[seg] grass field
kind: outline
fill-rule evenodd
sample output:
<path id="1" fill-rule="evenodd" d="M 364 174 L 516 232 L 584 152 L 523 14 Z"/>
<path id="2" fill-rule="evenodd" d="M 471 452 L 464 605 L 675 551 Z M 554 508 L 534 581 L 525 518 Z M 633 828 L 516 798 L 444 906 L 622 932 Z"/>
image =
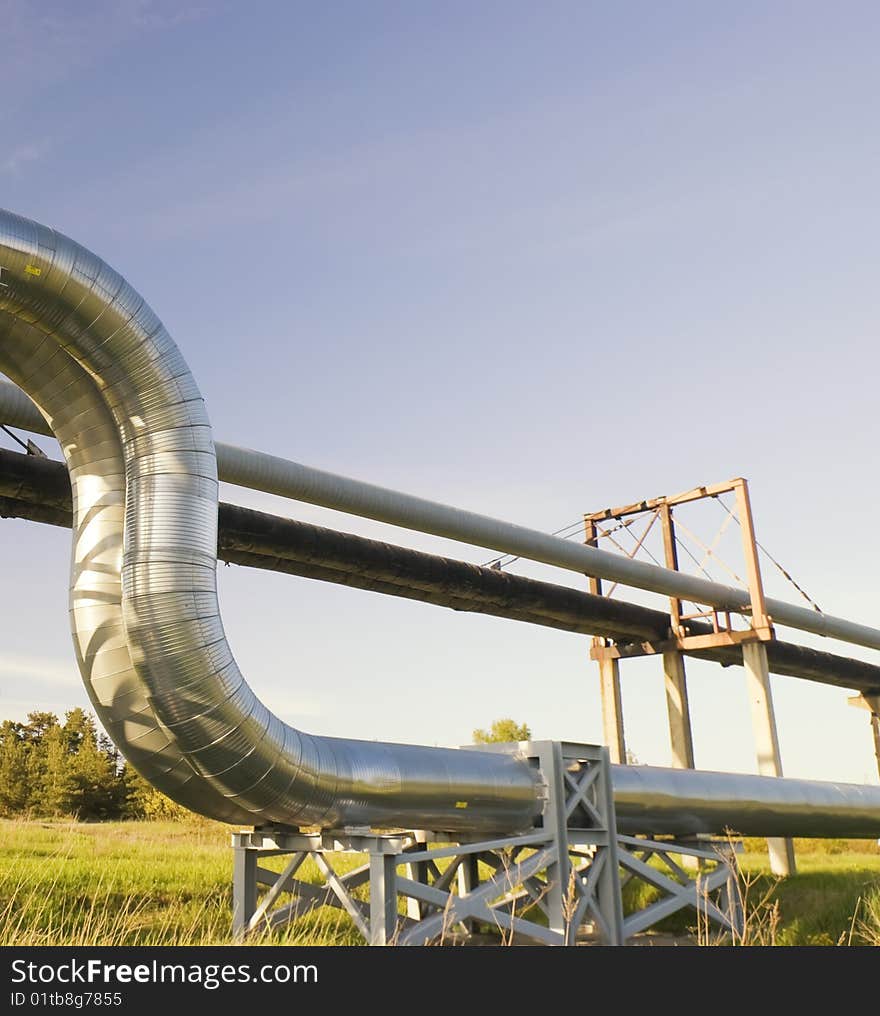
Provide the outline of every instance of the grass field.
<path id="1" fill-rule="evenodd" d="M 230 942 L 231 858 L 228 827 L 204 821 L 180 822 L 125 822 L 96 824 L 22 820 L 0 822 L 0 945 L 91 944 L 222 944 Z M 875 843 L 860 841 L 798 841 L 799 875 L 779 883 L 770 876 L 758 841 L 747 841 L 742 863 L 749 916 L 746 940 L 758 944 L 880 944 L 880 850 Z M 261 942 L 301 944 L 357 944 L 359 940 L 348 916 L 326 907 L 291 927 L 257 939 Z M 694 916 L 677 915 L 663 930 L 679 935 L 688 933 L 696 922 Z M 338 871 L 355 866 L 361 859 L 352 856 L 334 861 Z M 318 882 L 318 870 L 312 866 L 301 869 L 300 877 Z"/>
<path id="2" fill-rule="evenodd" d="M 789 879 L 779 880 L 770 876 L 766 854 L 756 852 L 762 841 L 748 840 L 741 864 L 748 885 L 748 896 L 760 918 L 763 911 L 764 938 L 769 931 L 768 925 L 774 905 L 778 913 L 778 926 L 775 933 L 777 943 L 783 945 L 834 945 L 839 944 L 880 945 L 880 847 L 873 841 L 817 840 L 796 840 L 798 875 Z"/>

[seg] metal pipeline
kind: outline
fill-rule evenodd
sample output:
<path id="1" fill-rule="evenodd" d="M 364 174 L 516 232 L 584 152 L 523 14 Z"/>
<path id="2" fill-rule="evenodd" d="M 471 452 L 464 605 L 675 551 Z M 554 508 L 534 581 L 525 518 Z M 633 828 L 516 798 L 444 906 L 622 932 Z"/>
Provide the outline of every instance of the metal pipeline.
<path id="1" fill-rule="evenodd" d="M 119 438 L 111 416 L 100 398 L 95 383 L 70 356 L 51 339 L 22 320 L 0 311 L 0 361 L 7 374 L 26 386 L 40 403 L 51 407 L 51 424 L 64 452 L 70 476 L 74 540 L 70 592 L 71 627 L 77 662 L 89 697 L 109 736 L 123 749 L 128 760 L 158 788 L 188 808 L 199 811 L 209 802 L 212 814 L 226 816 L 229 821 L 242 820 L 236 808 L 209 787 L 201 786 L 151 705 L 147 688 L 133 667 L 124 631 L 121 586 L 125 470 Z"/>
<path id="2" fill-rule="evenodd" d="M 0 210 L 0 367 L 31 396 L 59 441 L 70 472 L 74 520 L 70 612 L 78 665 L 98 715 L 128 759 L 156 786 L 195 811 L 226 821 L 331 826 L 414 827 L 453 832 L 513 831 L 530 826 L 543 807 L 539 777 L 523 759 L 491 753 L 309 736 L 280 721 L 259 701 L 240 673 L 225 639 L 216 596 L 217 464 L 204 402 L 182 357 L 158 318 L 125 280 L 89 251 L 57 232 Z M 671 833 L 718 832 L 728 826 L 753 834 L 876 835 L 880 830 L 880 788 L 635 767 L 614 767 L 615 800 L 622 829 Z M 230 450 L 223 479 L 426 531 L 639 585 L 734 607 L 742 604 L 743 592 L 704 582 L 697 593 L 685 578 L 531 531 L 240 449 Z M 19 399 L 19 426 L 28 418 Z"/>
<path id="3" fill-rule="evenodd" d="M 684 835 L 703 833 L 721 834 L 727 830 L 740 835 L 875 838 L 880 836 L 880 787 L 876 786 L 641 766 L 615 766 L 611 767 L 618 829 L 622 832 Z"/>
<path id="4" fill-rule="evenodd" d="M 748 608 L 749 598 L 747 591 L 632 559 L 493 518 L 311 467 L 300 463 L 237 446 L 217 443 L 218 476 L 222 481 L 248 489 L 257 490 L 485 548 L 649 591 L 733 610 Z M 880 650 L 880 629 L 772 598 L 766 598 L 766 607 L 775 624 Z M 15 386 L 0 383 L 0 422 L 46 433 L 45 425 L 37 426 L 39 415 Z"/>
<path id="5" fill-rule="evenodd" d="M 610 638 L 621 644 L 666 640 L 672 620 L 666 612 L 501 570 L 444 557 L 272 515 L 220 501 L 218 508 L 218 559 L 228 563 L 339 584 L 358 589 L 412 599 L 458 611 L 476 612 L 575 633 Z M 0 449 L 0 518 L 15 517 L 71 528 L 71 490 L 66 465 L 46 457 Z M 871 697 L 880 694 L 880 665 L 775 639 L 765 644 L 770 672 L 858 691 Z M 727 666 L 743 664 L 741 647 L 732 645 L 691 651 L 687 654 Z M 695 618 L 688 623 L 691 635 L 710 634 L 713 625 Z"/>
<path id="6" fill-rule="evenodd" d="M 0 366 L 33 398 L 60 442 L 71 474 L 75 522 L 72 559 L 71 620 L 80 671 L 99 716 L 143 775 L 187 806 L 221 820 L 331 826 L 357 825 L 416 826 L 452 831 L 518 829 L 530 826 L 541 808 L 535 774 L 524 761 L 484 753 L 311 736 L 284 723 L 261 703 L 242 677 L 225 638 L 216 595 L 217 473 L 210 427 L 201 395 L 178 349 L 152 310 L 124 279 L 93 254 L 59 233 L 8 212 L 0 212 Z M 145 717 L 143 729 L 131 725 L 133 702 Z"/>

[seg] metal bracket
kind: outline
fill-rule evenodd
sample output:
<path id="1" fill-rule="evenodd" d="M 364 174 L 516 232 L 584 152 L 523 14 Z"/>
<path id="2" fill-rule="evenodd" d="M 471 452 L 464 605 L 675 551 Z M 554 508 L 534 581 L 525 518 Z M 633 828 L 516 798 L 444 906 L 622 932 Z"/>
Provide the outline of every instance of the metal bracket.
<path id="1" fill-rule="evenodd" d="M 880 692 L 873 694 L 864 693 L 849 697 L 847 701 L 849 705 L 869 711 L 875 716 L 880 716 Z"/>
<path id="2" fill-rule="evenodd" d="M 595 661 L 607 659 L 623 659 L 662 654 L 671 651 L 682 651 L 693 652 L 718 646 L 739 645 L 750 642 L 769 642 L 774 640 L 775 634 L 772 628 L 741 630 L 723 629 L 713 634 L 691 636 L 655 642 L 621 643 L 591 646 L 590 658 Z"/>
<path id="3" fill-rule="evenodd" d="M 675 571 L 679 570 L 673 511 L 675 506 L 732 492 L 736 499 L 736 513 L 742 532 L 742 543 L 748 579 L 749 603 L 742 612 L 750 617 L 750 627 L 743 631 L 732 628 L 731 611 L 714 608 L 690 614 L 683 613 L 681 599 L 670 596 L 670 639 L 655 643 L 639 643 L 622 647 L 612 645 L 605 638 L 594 638 L 590 655 L 593 660 L 627 658 L 657 654 L 673 650 L 692 652 L 754 641 L 772 641 L 775 637 L 771 619 L 767 612 L 747 483 L 744 478 L 736 478 L 727 482 L 693 489 L 678 495 L 657 498 L 585 515 L 585 543 L 596 547 L 603 534 L 598 525 L 600 521 L 621 520 L 630 516 L 650 512 L 661 520 L 666 567 Z M 691 634 L 687 622 L 699 618 L 712 620 L 713 633 Z M 602 596 L 602 580 L 590 577 L 590 592 Z M 644 536 L 637 543 L 636 550 L 641 546 Z"/>

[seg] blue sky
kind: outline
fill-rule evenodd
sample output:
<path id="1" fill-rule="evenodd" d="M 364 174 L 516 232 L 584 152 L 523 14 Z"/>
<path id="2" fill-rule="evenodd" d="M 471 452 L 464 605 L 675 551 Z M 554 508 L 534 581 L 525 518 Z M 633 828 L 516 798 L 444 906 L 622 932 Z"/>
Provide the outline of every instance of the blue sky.
<path id="1" fill-rule="evenodd" d="M 101 254 L 143 293 L 176 337 L 206 398 L 217 437 L 550 531 L 590 510 L 742 475 L 750 479 L 759 537 L 828 611 L 877 625 L 876 418 L 879 241 L 877 108 L 879 8 L 872 3 L 223 3 L 33 3 L 0 0 L 5 52 L 0 74 L 0 204 L 55 226 Z M 252 685 L 285 719 L 319 732 L 454 745 L 502 714 L 529 722 L 536 736 L 591 741 L 601 738 L 596 677 L 583 638 L 238 568 L 221 568 L 221 596 L 229 638 Z M 7 520 L 0 527 L 4 580 L 0 616 L 0 702 L 4 716 L 82 703 L 66 621 L 67 533 Z M 877 781 L 865 714 L 845 706 L 846 693 L 787 679 L 774 680 L 784 762 L 789 775 Z M 754 759 L 742 671 L 689 663 L 698 766 L 752 772 Z M 643 762 L 668 763 L 662 680 L 649 660 L 625 668 L 626 717 L 631 748 Z M 493 555 L 252 493 L 226 490 L 227 499 L 480 562 Z M 798 595 L 768 573 L 767 588 L 789 600 Z M 519 570 L 577 584 L 577 578 L 517 564 Z M 815 642 L 870 659 L 868 652 Z"/>

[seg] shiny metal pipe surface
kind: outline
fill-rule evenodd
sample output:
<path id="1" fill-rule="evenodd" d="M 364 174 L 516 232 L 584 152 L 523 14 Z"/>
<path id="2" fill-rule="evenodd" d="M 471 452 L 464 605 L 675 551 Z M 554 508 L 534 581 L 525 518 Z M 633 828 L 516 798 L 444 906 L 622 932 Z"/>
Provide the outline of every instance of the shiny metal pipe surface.
<path id="1" fill-rule="evenodd" d="M 665 595 L 692 599 L 697 602 L 735 610 L 749 606 L 749 594 L 744 590 L 631 559 L 514 524 L 249 449 L 217 443 L 219 479 L 234 485 L 290 498 L 409 529 L 443 537 Z M 776 624 L 880 650 L 880 629 L 768 597 L 766 608 Z M 14 387 L 0 383 L 0 422 L 37 430 L 34 410 Z"/>
<path id="2" fill-rule="evenodd" d="M 543 806 L 539 778 L 527 763 L 509 755 L 311 736 L 284 724 L 258 700 L 240 673 L 225 639 L 216 594 L 217 468 L 207 414 L 194 380 L 166 330 L 140 296 L 100 259 L 58 232 L 0 210 L 0 367 L 32 396 L 61 445 L 71 477 L 74 518 L 70 613 L 78 664 L 96 711 L 124 754 L 155 785 L 191 809 L 225 821 L 330 826 L 405 826 L 453 832 L 513 831 L 531 826 Z M 731 825 L 742 833 L 870 836 L 880 826 L 880 789 L 640 767 L 616 767 L 613 778 L 621 828 L 644 832 L 718 832 Z M 560 564 L 554 538 L 263 456 L 242 452 L 230 462 L 229 481 L 298 490 L 300 498 L 411 526 L 498 548 L 531 545 L 534 558 Z M 589 571 L 580 556 L 561 566 Z M 595 560 L 620 560 L 594 551 Z"/>
<path id="3" fill-rule="evenodd" d="M 728 830 L 741 835 L 875 838 L 880 837 L 880 786 L 780 778 L 743 774 L 671 769 L 657 767 L 614 765 L 611 770 L 618 827 L 621 832 L 683 835 L 700 833 L 721 834 Z"/>
<path id="4" fill-rule="evenodd" d="M 113 741 L 125 751 L 126 758 L 159 789 L 192 810 L 200 811 L 209 803 L 213 816 L 242 821 L 241 815 L 227 800 L 199 781 L 152 707 L 147 687 L 133 667 L 124 631 L 121 583 L 125 470 L 119 438 L 111 415 L 104 405 L 93 380 L 57 343 L 21 319 L 0 311 L 0 361 L 7 374 L 26 386 L 40 402 L 52 407 L 52 426 L 66 457 L 71 484 L 74 543 L 70 591 L 70 620 L 77 663 L 92 704 Z"/>
<path id="5" fill-rule="evenodd" d="M 0 380 L 0 424 L 23 429 L 33 433 L 54 436 L 52 429 L 34 403 L 18 385 Z"/>
<path id="6" fill-rule="evenodd" d="M 349 587 L 409 598 L 456 610 L 483 613 L 576 633 L 606 637 L 625 643 L 662 640 L 667 636 L 671 618 L 665 612 L 496 569 L 447 558 L 263 513 L 221 501 L 218 507 L 218 559 L 224 562 L 341 584 Z M 68 470 L 63 462 L 0 448 L 0 517 L 22 518 L 70 528 L 72 503 Z M 880 665 L 775 639 L 766 644 L 769 669 L 774 673 L 859 691 L 868 695 L 880 694 Z M 742 665 L 742 648 L 734 645 L 693 652 L 694 656 L 724 665 Z M 712 632 L 710 623 L 694 619 L 688 623 L 693 635 Z"/>
<path id="7" fill-rule="evenodd" d="M 216 595 L 217 469 L 209 422 L 201 395 L 175 343 L 145 301 L 123 278 L 92 253 L 61 234 L 8 212 L 0 212 L 0 366 L 32 397 L 58 437 L 71 474 L 75 519 L 71 588 L 71 622 L 81 673 L 100 717 L 122 750 L 149 780 L 190 808 L 226 821 L 322 825 L 418 826 L 445 830 L 512 830 L 530 827 L 541 808 L 535 772 L 524 761 L 478 752 L 310 736 L 282 722 L 257 698 L 240 673 L 225 638 Z M 132 708 L 145 718 L 141 727 L 131 721 Z"/>

